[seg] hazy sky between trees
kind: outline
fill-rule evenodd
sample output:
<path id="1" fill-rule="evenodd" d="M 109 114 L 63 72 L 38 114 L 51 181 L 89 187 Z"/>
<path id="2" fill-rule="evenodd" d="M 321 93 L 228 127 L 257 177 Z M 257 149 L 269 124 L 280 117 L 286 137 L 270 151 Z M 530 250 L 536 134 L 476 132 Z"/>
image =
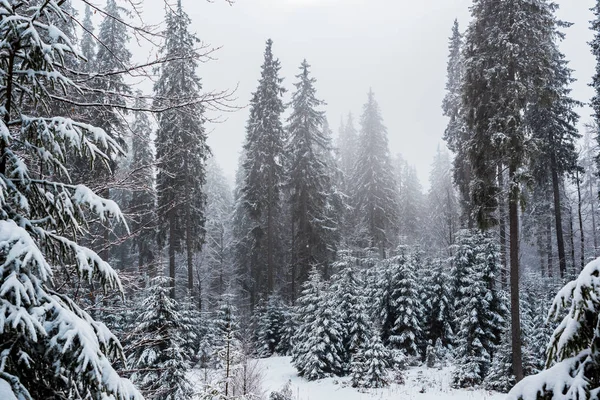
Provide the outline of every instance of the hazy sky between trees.
<path id="1" fill-rule="evenodd" d="M 326 113 L 336 137 L 341 117 L 352 111 L 357 124 L 368 90 L 372 88 L 380 105 L 388 134 L 392 154 L 401 153 L 408 162 L 416 166 L 423 186 L 428 187 L 429 168 L 438 145 L 445 145 L 441 139 L 447 120 L 442 115 L 441 107 L 446 78 L 447 45 L 453 21 L 457 17 L 463 31 L 468 25 L 470 0 L 237 0 L 230 6 L 223 0 L 182 0 L 183 6 L 193 21 L 192 28 L 205 43 L 221 49 L 213 55 L 218 59 L 201 65 L 198 72 L 206 90 L 220 90 L 238 87 L 236 105 L 245 106 L 256 88 L 266 39 L 270 37 L 274 42 L 273 53 L 281 60 L 286 92 L 285 101 L 289 100 L 299 65 L 304 57 L 311 64 L 319 97 L 327 102 Z M 558 17 L 575 24 L 564 31 L 567 35 L 562 47 L 577 80 L 573 85 L 573 97 L 587 103 L 593 94 L 589 87 L 595 63 L 587 43 L 592 37 L 589 25 L 594 0 L 556 0 L 560 7 Z M 232 182 L 245 132 L 248 109 L 224 115 L 225 122 L 209 125 L 209 144 L 218 162 Z M 164 16 L 163 0 L 143 0 L 145 22 L 159 22 Z M 148 59 L 148 48 L 140 49 L 134 40 L 129 47 L 137 60 Z M 590 121 L 591 109 L 587 108 L 580 110 L 581 124 Z"/>

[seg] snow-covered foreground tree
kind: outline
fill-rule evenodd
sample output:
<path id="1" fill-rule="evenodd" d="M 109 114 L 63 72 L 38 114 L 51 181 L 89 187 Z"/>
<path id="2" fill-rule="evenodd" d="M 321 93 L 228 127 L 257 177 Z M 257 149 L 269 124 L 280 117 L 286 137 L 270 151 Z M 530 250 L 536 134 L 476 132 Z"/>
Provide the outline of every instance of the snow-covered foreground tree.
<path id="1" fill-rule="evenodd" d="M 598 399 L 600 395 L 600 268 L 600 258 L 588 263 L 577 279 L 565 285 L 556 296 L 550 312 L 549 318 L 558 318 L 566 307 L 566 314 L 552 335 L 548 348 L 547 369 L 520 382 L 510 391 L 507 400 L 553 400 Z"/>
<path id="2" fill-rule="evenodd" d="M 111 365 L 111 360 L 122 355 L 120 343 L 103 324 L 96 322 L 52 282 L 61 274 L 87 282 L 99 281 L 103 288 L 121 290 L 121 284 L 115 271 L 94 252 L 76 243 L 86 226 L 85 215 L 93 215 L 104 223 L 110 219 L 124 220 L 115 202 L 100 198 L 85 186 L 65 183 L 69 178 L 65 164 L 66 155 L 73 152 L 97 164 L 106 164 L 122 151 L 117 142 L 102 129 L 64 117 L 50 114 L 50 105 L 80 90 L 63 74 L 66 61 L 80 57 L 78 50 L 60 30 L 45 21 L 68 19 L 62 8 L 65 2 L 49 0 L 45 1 L 2 2 L 0 6 L 0 68 L 3 72 L 0 77 L 0 381 L 9 384 L 18 399 L 87 398 L 142 399 L 141 395 L 128 380 L 120 378 Z M 49 87 L 58 88 L 60 94 L 50 94 Z M 36 104 L 35 109 L 26 105 Z"/>

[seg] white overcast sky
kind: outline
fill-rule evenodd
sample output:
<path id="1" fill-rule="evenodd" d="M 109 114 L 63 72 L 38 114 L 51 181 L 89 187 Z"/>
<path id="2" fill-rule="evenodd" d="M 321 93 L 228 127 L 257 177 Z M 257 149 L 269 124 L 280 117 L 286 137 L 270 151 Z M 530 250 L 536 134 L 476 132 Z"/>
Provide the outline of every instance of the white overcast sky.
<path id="1" fill-rule="evenodd" d="M 325 111 L 336 136 L 341 116 L 353 112 L 357 123 L 369 88 L 373 89 L 380 106 L 388 132 L 391 154 L 401 153 L 406 160 L 417 167 L 422 184 L 427 188 L 430 165 L 438 145 L 444 145 L 441 139 L 446 123 L 441 111 L 446 75 L 447 45 L 453 21 L 457 17 L 463 31 L 468 25 L 470 0 L 238 0 L 231 6 L 223 0 L 182 0 L 183 6 L 193 21 L 191 28 L 202 41 L 221 49 L 215 54 L 216 60 L 201 65 L 198 72 L 207 91 L 237 88 L 237 105 L 245 107 L 257 85 L 266 38 L 272 38 L 274 55 L 281 60 L 287 102 L 290 96 L 298 66 L 305 57 L 312 66 L 313 75 L 317 80 L 317 95 L 327 102 Z M 594 70 L 594 61 L 587 43 L 592 37 L 589 25 L 594 0 L 557 0 L 560 5 L 559 17 L 573 23 L 562 46 L 578 81 L 573 86 L 573 97 L 587 103 L 592 94 L 588 85 Z M 248 108 L 226 115 L 227 121 L 210 126 L 209 143 L 218 162 L 231 179 L 234 175 L 244 135 Z M 162 0 L 143 0 L 146 21 L 159 21 L 164 14 Z M 135 57 L 148 57 L 148 49 L 140 51 L 133 40 L 130 44 Z M 591 110 L 581 109 L 582 122 L 589 121 Z"/>

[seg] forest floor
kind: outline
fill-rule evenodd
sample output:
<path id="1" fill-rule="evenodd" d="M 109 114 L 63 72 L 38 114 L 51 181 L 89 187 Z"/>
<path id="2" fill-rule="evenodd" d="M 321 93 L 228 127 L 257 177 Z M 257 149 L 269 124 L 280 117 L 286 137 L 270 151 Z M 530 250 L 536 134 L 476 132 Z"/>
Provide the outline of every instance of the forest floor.
<path id="1" fill-rule="evenodd" d="M 384 389 L 359 390 L 351 387 L 349 383 L 349 378 L 331 378 L 310 382 L 302 378 L 298 377 L 296 369 L 292 366 L 290 357 L 272 357 L 257 361 L 264 375 L 263 388 L 267 394 L 273 391 L 279 391 L 289 379 L 296 400 L 302 400 L 447 400 L 502 400 L 507 396 L 500 393 L 481 390 L 458 390 L 451 388 L 452 376 L 452 368 L 436 369 L 431 369 L 424 367 L 412 368 L 405 372 L 405 385 L 393 384 Z"/>

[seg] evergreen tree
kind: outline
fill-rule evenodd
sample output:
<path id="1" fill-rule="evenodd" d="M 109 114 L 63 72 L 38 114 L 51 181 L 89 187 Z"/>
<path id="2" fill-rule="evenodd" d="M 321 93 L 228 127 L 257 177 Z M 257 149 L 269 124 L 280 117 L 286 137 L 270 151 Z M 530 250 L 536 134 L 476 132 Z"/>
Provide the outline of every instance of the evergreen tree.
<path id="1" fill-rule="evenodd" d="M 129 205 L 129 209 L 132 220 L 130 226 L 135 235 L 133 243 L 138 253 L 138 272 L 148 272 L 151 278 L 156 274 L 154 263 L 155 251 L 153 244 L 155 239 L 156 205 L 156 193 L 154 175 L 154 156 L 151 146 L 152 125 L 147 114 L 141 111 L 135 111 L 132 127 L 131 166 L 133 188 Z M 136 105 L 137 110 L 145 108 L 145 102 L 138 91 Z"/>
<path id="2" fill-rule="evenodd" d="M 169 282 L 167 278 L 157 277 L 152 280 L 140 308 L 140 313 L 137 319 L 137 325 L 133 333 L 136 339 L 128 359 L 132 368 L 137 371 L 132 375 L 133 382 L 137 384 L 147 399 L 165 400 L 192 399 L 192 392 L 190 384 L 186 377 L 187 364 L 185 350 L 184 326 L 178 303 L 169 297 Z"/>
<path id="3" fill-rule="evenodd" d="M 368 102 L 364 105 L 361 120 L 361 129 L 358 140 L 359 148 L 352 176 L 352 188 L 353 204 L 359 223 L 368 235 L 358 244 L 363 248 L 371 247 L 378 248 L 381 258 L 385 258 L 391 238 L 388 232 L 397 222 L 398 199 L 396 181 L 393 174 L 389 152 L 387 134 L 374 94 L 371 90 L 368 95 Z"/>
<path id="4" fill-rule="evenodd" d="M 443 346 L 448 347 L 452 345 L 454 339 L 454 335 L 452 327 L 453 308 L 450 284 L 450 278 L 446 272 L 447 264 L 441 260 L 437 259 L 426 263 L 423 268 L 429 272 L 421 284 L 422 290 L 418 292 L 422 294 L 422 300 L 424 320 L 423 328 L 425 339 L 428 343 L 435 344 L 439 340 Z"/>
<path id="5" fill-rule="evenodd" d="M 446 94 L 443 101 L 442 108 L 445 116 L 450 118 L 443 137 L 449 149 L 455 153 L 453 164 L 453 178 L 459 192 L 462 211 L 462 227 L 473 228 L 472 209 L 470 196 L 471 168 L 466 145 L 469 138 L 464 119 L 462 103 L 462 88 L 464 72 L 464 62 L 462 54 L 463 48 L 463 38 L 459 28 L 459 22 L 455 20 L 452 30 L 452 34 L 449 40 L 449 53 L 447 67 L 447 73 Z"/>
<path id="6" fill-rule="evenodd" d="M 353 171 L 358 153 L 358 134 L 355 127 L 352 113 L 348 113 L 346 123 L 341 125 L 337 146 L 339 150 L 339 161 L 340 168 L 344 176 L 346 184 L 345 189 L 347 193 L 349 193 L 350 185 L 350 180 L 353 175 Z"/>
<path id="7" fill-rule="evenodd" d="M 243 266 L 247 268 L 243 273 L 247 282 L 251 308 L 257 304 L 260 297 L 265 297 L 274 291 L 277 265 L 282 261 L 280 256 L 281 246 L 279 242 L 281 217 L 281 194 L 284 177 L 284 151 L 285 137 L 281 117 L 284 110 L 284 106 L 281 98 L 284 92 L 279 74 L 280 66 L 279 60 L 275 59 L 272 52 L 273 41 L 269 39 L 266 44 L 261 74 L 257 90 L 253 93 L 250 105 L 250 116 L 247 123 L 245 145 L 244 143 L 243 179 L 240 202 L 251 224 L 250 231 L 252 239 L 250 253 L 245 255 L 248 260 Z"/>
<path id="8" fill-rule="evenodd" d="M 268 300 L 264 312 L 259 314 L 257 330 L 257 352 L 260 357 L 268 357 L 274 354 L 280 346 L 286 317 L 283 304 L 278 295 L 271 295 Z"/>
<path id="9" fill-rule="evenodd" d="M 336 320 L 332 310 L 329 306 L 320 276 L 316 268 L 312 268 L 309 277 L 304 286 L 302 296 L 298 299 L 299 307 L 299 317 L 300 325 L 294 338 L 294 346 L 292 360 L 299 374 L 309 380 L 315 380 L 343 373 L 343 356 L 344 350 L 342 340 L 342 327 Z"/>
<path id="10" fill-rule="evenodd" d="M 351 381 L 353 387 L 376 388 L 382 388 L 388 386 L 389 382 L 389 375 L 388 370 L 391 363 L 391 357 L 388 349 L 383 344 L 379 335 L 375 335 L 362 344 L 360 352 L 353 357 L 352 370 L 352 377 Z"/>
<path id="11" fill-rule="evenodd" d="M 600 367 L 598 350 L 599 332 L 597 328 L 600 314 L 600 308 L 598 303 L 599 293 L 600 260 L 594 260 L 587 265 L 576 279 L 568 283 L 559 291 L 554 300 L 549 317 L 556 319 L 563 316 L 551 337 L 548 347 L 547 369 L 537 374 L 526 378 L 517 384 L 509 393 L 507 400 L 528 400 L 565 398 L 570 399 L 596 399 L 600 388 Z"/>
<path id="12" fill-rule="evenodd" d="M 596 70 L 590 85 L 594 91 L 594 95 L 591 100 L 590 104 L 593 110 L 593 115 L 596 128 L 600 126 L 600 1 L 596 0 L 596 3 L 591 10 L 594 14 L 595 18 L 591 22 L 591 29 L 594 33 L 594 39 L 589 43 L 591 47 L 591 51 L 596 60 Z M 598 176 L 600 176 L 600 152 L 596 156 L 596 169 L 598 172 Z M 597 145 L 600 145 L 600 130 L 596 130 L 596 134 L 595 138 Z"/>
<path id="13" fill-rule="evenodd" d="M 553 45 L 557 35 L 557 22 L 554 15 L 556 4 L 543 0 L 522 0 L 507 2 L 499 2 L 492 0 L 477 0 L 471 8 L 472 20 L 465 38 L 465 73 L 463 81 L 463 103 L 466 125 L 471 134 L 466 144 L 467 152 L 472 169 L 471 195 L 480 227 L 488 228 L 498 222 L 495 214 L 504 178 L 498 181 L 498 170 L 508 169 L 506 178 L 510 189 L 504 193 L 509 207 L 511 316 L 513 367 L 517 382 L 523 378 L 519 305 L 519 211 L 521 170 L 531 149 L 525 114 L 530 103 L 542 98 L 552 103 L 552 96 L 545 98 L 548 89 L 552 92 L 555 77 L 551 68 L 556 55 Z"/>
<path id="14" fill-rule="evenodd" d="M 301 284 L 307 279 L 309 269 L 313 266 L 324 267 L 331 258 L 330 254 L 335 247 L 335 243 L 330 242 L 328 232 L 337 228 L 336 224 L 329 216 L 327 212 L 328 203 L 327 199 L 331 192 L 331 178 L 323 156 L 330 146 L 329 138 L 325 136 L 322 129 L 325 114 L 317 109 L 324 103 L 316 98 L 315 79 L 310 77 L 309 72 L 310 65 L 304 60 L 300 67 L 301 73 L 296 76 L 299 80 L 295 85 L 296 89 L 291 102 L 292 113 L 288 119 L 288 141 L 286 149 L 288 166 L 286 186 L 291 190 L 289 199 L 293 230 L 292 267 L 296 274 L 291 278 Z"/>
<path id="15" fill-rule="evenodd" d="M 387 339 L 390 346 L 396 349 L 403 351 L 405 355 L 412 357 L 418 356 L 418 346 L 421 339 L 421 327 L 419 319 L 420 315 L 420 304 L 417 291 L 415 257 L 410 255 L 401 255 L 391 259 L 388 266 L 391 270 L 392 287 L 391 298 L 392 306 L 395 310 L 396 319 L 385 324 L 390 327 Z"/>
<path id="16" fill-rule="evenodd" d="M 72 61 L 81 55 L 75 45 L 56 26 L 50 25 L 40 16 L 48 16 L 48 20 L 67 20 L 62 2 L 52 0 L 42 2 L 30 1 L 20 4 L 5 2 L 0 5 L 0 33 L 4 46 L 0 59 L 1 78 L 0 121 L 2 136 L 0 143 L 0 214 L 0 249 L 3 256 L 0 269 L 0 381 L 10 397 L 23 399 L 88 398 L 142 399 L 142 397 L 129 381 L 119 377 L 110 361 L 122 355 L 119 341 L 103 324 L 95 321 L 65 292 L 70 285 L 61 282 L 97 282 L 104 290 L 121 289 L 121 283 L 115 271 L 94 252 L 78 243 L 84 232 L 83 227 L 94 219 L 106 222 L 113 217 L 118 221 L 125 221 L 115 202 L 101 198 L 84 185 L 62 183 L 69 180 L 65 157 L 72 152 L 90 161 L 107 162 L 121 154 L 122 150 L 110 132 L 67 117 L 45 114 L 53 102 L 63 102 L 64 97 L 51 94 L 50 89 L 60 87 L 65 96 L 90 94 L 61 72 L 66 66 L 68 58 Z M 36 108 L 25 113 L 30 103 L 36 103 Z"/>
<path id="17" fill-rule="evenodd" d="M 423 226 L 425 222 L 423 208 L 425 201 L 415 167 L 405 164 L 402 169 L 399 188 L 400 189 L 399 200 L 399 218 L 401 242 L 402 245 L 414 245 L 419 244 L 424 235 L 422 234 Z"/>
<path id="18" fill-rule="evenodd" d="M 462 278 L 455 304 L 456 316 L 457 368 L 454 375 L 454 382 L 457 387 L 469 387 L 481 384 L 489 371 L 494 354 L 500 342 L 505 322 L 504 318 L 507 313 L 500 294 L 497 289 L 495 281 L 497 272 L 500 267 L 500 257 L 499 246 L 490 235 L 472 231 L 462 232 L 459 250 L 455 258 L 455 262 L 461 262 L 460 268 L 466 275 Z"/>
<path id="19" fill-rule="evenodd" d="M 188 29 L 191 21 L 183 9 L 179 0 L 176 7 L 167 11 L 166 19 L 165 42 L 160 52 L 168 59 L 161 67 L 159 80 L 154 85 L 156 108 L 167 109 L 158 115 L 158 129 L 155 141 L 158 165 L 157 186 L 158 202 L 159 242 L 167 244 L 169 260 L 169 274 L 171 278 L 171 296 L 175 298 L 175 253 L 186 249 L 188 289 L 190 293 L 194 291 L 193 256 L 201 247 L 204 241 L 204 212 L 206 196 L 202 190 L 205 180 L 205 164 L 210 151 L 206 143 L 206 133 L 204 127 L 203 107 L 200 102 L 201 83 L 196 73 L 198 62 L 195 46 L 199 41 Z M 186 99 L 185 105 L 176 107 L 172 99 Z"/>
<path id="20" fill-rule="evenodd" d="M 342 330 L 342 340 L 344 351 L 343 363 L 345 371 L 349 373 L 351 360 L 352 356 L 360 351 L 364 342 L 371 339 L 371 322 L 366 311 L 366 298 L 361 292 L 364 285 L 357 272 L 354 260 L 346 253 L 342 253 L 340 259 L 335 267 L 340 269 L 340 272 L 332 277 L 332 282 L 329 293 L 330 301 L 330 305 L 335 311 L 335 319 L 340 323 Z"/>
<path id="21" fill-rule="evenodd" d="M 96 42 L 94 38 L 94 28 L 92 20 L 92 12 L 90 6 L 86 4 L 82 25 L 83 31 L 80 46 L 81 50 L 81 54 L 84 59 L 80 63 L 80 68 L 84 73 L 88 73 L 92 72 L 96 54 Z"/>

